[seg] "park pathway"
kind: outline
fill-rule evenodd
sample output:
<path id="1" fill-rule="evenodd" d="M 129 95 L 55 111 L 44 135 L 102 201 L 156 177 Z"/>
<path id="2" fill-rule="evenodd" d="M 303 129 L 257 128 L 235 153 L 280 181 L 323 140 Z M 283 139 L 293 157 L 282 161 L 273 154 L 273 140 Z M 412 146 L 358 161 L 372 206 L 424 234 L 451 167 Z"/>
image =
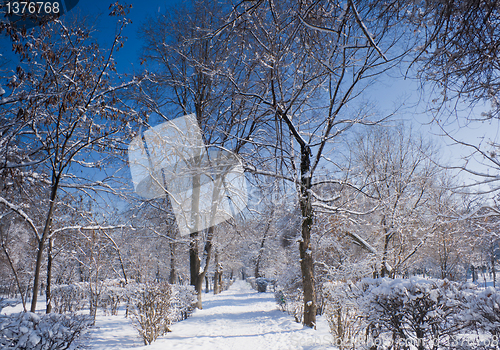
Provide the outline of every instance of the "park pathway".
<path id="1" fill-rule="evenodd" d="M 190 318 L 171 326 L 172 332 L 160 338 L 150 346 L 142 346 L 135 336 L 136 332 L 127 321 L 122 325 L 116 320 L 117 316 L 98 318 L 99 331 L 95 333 L 90 343 L 94 349 L 118 350 L 122 349 L 161 350 L 202 350 L 289 350 L 300 349 L 309 350 L 336 349 L 330 343 L 332 338 L 329 334 L 326 322 L 320 317 L 317 331 L 308 329 L 295 322 L 291 316 L 278 310 L 272 293 L 258 293 L 252 289 L 248 283 L 238 280 L 227 290 L 218 295 L 204 294 L 203 310 L 196 310 Z"/>

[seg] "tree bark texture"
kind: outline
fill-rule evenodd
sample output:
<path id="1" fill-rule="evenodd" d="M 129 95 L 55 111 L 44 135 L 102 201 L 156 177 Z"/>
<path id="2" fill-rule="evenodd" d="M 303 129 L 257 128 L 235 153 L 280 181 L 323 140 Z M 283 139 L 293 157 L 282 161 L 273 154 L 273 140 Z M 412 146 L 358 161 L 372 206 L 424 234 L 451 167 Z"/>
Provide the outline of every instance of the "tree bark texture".
<path id="1" fill-rule="evenodd" d="M 302 238 L 299 244 L 300 260 L 303 288 L 304 309 L 303 324 L 312 328 L 316 328 L 316 296 L 314 276 L 314 268 L 311 241 L 311 230 L 313 222 L 313 215 L 312 200 L 310 191 L 311 187 L 311 176 L 310 171 L 311 166 L 310 157 L 311 153 L 309 147 L 301 146 L 301 178 L 300 203 L 302 218 L 302 223 L 301 230 Z"/>
<path id="2" fill-rule="evenodd" d="M 52 254 L 53 246 L 53 237 L 49 238 L 49 242 L 47 252 L 47 263 L 46 296 L 46 312 L 47 314 L 51 312 L 52 310 L 51 286 L 52 276 L 53 256 Z"/>

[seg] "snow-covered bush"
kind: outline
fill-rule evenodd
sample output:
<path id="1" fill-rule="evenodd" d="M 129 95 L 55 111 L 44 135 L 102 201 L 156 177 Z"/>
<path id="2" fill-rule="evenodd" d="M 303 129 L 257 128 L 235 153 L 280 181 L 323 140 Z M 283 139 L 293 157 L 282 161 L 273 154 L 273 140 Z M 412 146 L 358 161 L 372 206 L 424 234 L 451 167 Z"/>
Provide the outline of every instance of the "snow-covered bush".
<path id="1" fill-rule="evenodd" d="M 259 293 L 267 291 L 268 287 L 274 292 L 276 289 L 277 280 L 263 277 L 254 278 L 256 277 L 249 277 L 245 280 L 250 284 L 252 288 L 258 291 Z M 232 280 L 227 288 L 226 289 L 232 284 Z"/>
<path id="2" fill-rule="evenodd" d="M 367 333 L 371 336 L 371 343 L 383 343 L 395 349 L 407 349 L 409 343 L 419 350 L 430 349 L 436 349 L 450 345 L 461 329 L 465 328 L 469 324 L 459 320 L 459 315 L 463 312 L 465 297 L 471 293 L 469 285 L 463 285 L 445 280 L 426 279 L 414 277 L 409 279 L 366 279 L 357 284 L 358 307 L 361 311 L 365 324 Z"/>
<path id="3" fill-rule="evenodd" d="M 325 302 L 324 314 L 329 323 L 331 333 L 340 349 L 368 349 L 372 350 L 399 349 L 411 350 L 442 349 L 487 349 L 498 348 L 498 339 L 500 335 L 500 292 L 491 287 L 480 291 L 475 285 L 468 283 L 457 283 L 444 280 L 413 277 L 409 279 L 365 279 L 357 283 L 332 282 L 323 284 L 322 295 Z"/>
<path id="4" fill-rule="evenodd" d="M 94 310 L 94 304 L 101 308 L 105 314 L 117 315 L 119 304 L 126 299 L 126 291 L 119 280 L 108 280 L 106 281 L 101 281 L 98 289 L 99 293 L 97 295 L 92 291 L 88 282 L 83 282 L 66 285 L 57 285 L 53 287 L 51 295 L 53 311 L 57 313 L 75 312 L 91 306 Z"/>
<path id="5" fill-rule="evenodd" d="M 168 327 L 170 326 L 171 322 L 169 318 L 171 303 L 172 289 L 170 284 L 162 283 L 154 283 L 138 284 L 133 288 L 129 287 L 129 309 L 135 326 L 143 340 L 145 345 L 148 345 L 155 341 L 158 337 L 170 331 Z"/>
<path id="6" fill-rule="evenodd" d="M 106 315 L 117 315 L 119 306 L 121 302 L 126 301 L 127 297 L 126 289 L 124 287 L 124 282 L 119 280 L 106 280 L 103 284 L 99 297 L 99 301 L 98 305 Z"/>
<path id="7" fill-rule="evenodd" d="M 91 325 L 92 321 L 89 316 L 70 314 L 66 314 L 62 315 L 53 313 L 40 316 L 34 313 L 26 312 L 27 313 L 13 314 L 6 316 L 0 316 L 0 348 L 6 350 L 55 350 L 68 349 L 71 345 L 73 350 L 81 347 L 75 341 L 82 336 Z"/>
<path id="8" fill-rule="evenodd" d="M 284 312 L 285 310 L 286 312 L 286 299 L 285 295 L 282 290 L 278 290 L 274 292 L 274 296 L 275 300 L 278 305 L 279 309 Z"/>
<path id="9" fill-rule="evenodd" d="M 250 282 L 251 287 L 256 290 L 257 289 L 256 278 L 254 277 L 247 277 L 246 280 L 249 284 Z"/>
<path id="10" fill-rule="evenodd" d="M 259 293 L 266 292 L 268 283 L 267 279 L 262 277 L 260 277 L 255 279 L 255 282 L 257 286 L 257 290 Z"/>
<path id="11" fill-rule="evenodd" d="M 279 289 L 273 294 L 280 310 L 286 312 L 290 315 L 292 315 L 297 323 L 302 322 L 303 312 L 303 297 L 302 290 L 299 288 L 295 289 L 291 289 L 285 290 Z"/>
<path id="12" fill-rule="evenodd" d="M 233 283 L 235 281 L 232 279 L 223 279 L 222 282 L 221 288 L 221 292 L 229 289 Z"/>
<path id="13" fill-rule="evenodd" d="M 322 285 L 322 293 L 324 305 L 323 309 L 323 313 L 329 324 L 330 332 L 335 340 L 334 342 L 341 350 L 354 348 L 354 344 L 362 340 L 363 336 L 362 332 L 363 328 L 363 322 L 358 305 L 358 300 L 353 292 L 351 284 L 339 282 L 328 282 Z"/>
<path id="14" fill-rule="evenodd" d="M 303 297 L 303 293 L 301 289 L 295 289 L 297 290 L 290 291 L 286 293 L 287 305 L 287 312 L 292 315 L 297 323 L 301 323 L 303 319 L 303 312 L 304 306 Z"/>
<path id="15" fill-rule="evenodd" d="M 100 295 L 99 302 L 99 306 L 102 310 L 105 315 L 112 315 L 116 316 L 118 314 L 118 310 L 120 302 L 124 300 L 124 289 L 120 287 L 107 287 L 103 289 Z"/>
<path id="16" fill-rule="evenodd" d="M 479 329 L 490 334 L 498 340 L 500 336 L 500 292 L 493 287 L 489 287 L 477 293 L 469 295 L 464 311 L 460 316 L 460 321 L 467 323 L 472 323 Z"/>
<path id="17" fill-rule="evenodd" d="M 51 302 L 54 312 L 59 313 L 75 312 L 84 309 L 88 304 L 88 283 L 83 282 L 69 285 L 56 285 L 52 287 L 51 298 Z"/>
<path id="18" fill-rule="evenodd" d="M 190 285 L 186 286 L 182 285 L 171 285 L 172 293 L 171 295 L 169 319 L 171 322 L 175 322 L 187 319 L 194 309 L 195 305 L 197 301 L 197 296 L 194 287 Z"/>

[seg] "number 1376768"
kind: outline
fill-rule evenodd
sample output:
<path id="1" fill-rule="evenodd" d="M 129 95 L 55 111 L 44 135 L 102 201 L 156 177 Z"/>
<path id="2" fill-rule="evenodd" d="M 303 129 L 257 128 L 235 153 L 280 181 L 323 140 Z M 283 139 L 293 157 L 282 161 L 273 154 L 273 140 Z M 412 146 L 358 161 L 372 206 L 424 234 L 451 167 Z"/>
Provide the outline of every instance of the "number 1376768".
<path id="1" fill-rule="evenodd" d="M 13 15 L 36 14 L 58 14 L 61 10 L 59 2 L 52 2 L 18 1 L 7 1 L 6 4 L 7 11 L 7 15 Z"/>

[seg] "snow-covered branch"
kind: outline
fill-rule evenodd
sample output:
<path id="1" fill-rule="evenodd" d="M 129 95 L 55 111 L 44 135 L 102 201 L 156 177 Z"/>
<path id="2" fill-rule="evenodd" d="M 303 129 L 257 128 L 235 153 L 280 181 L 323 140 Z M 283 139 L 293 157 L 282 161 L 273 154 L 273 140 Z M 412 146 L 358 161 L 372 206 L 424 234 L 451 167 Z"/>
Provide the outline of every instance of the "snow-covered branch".
<path id="1" fill-rule="evenodd" d="M 4 204 L 5 205 L 10 209 L 15 212 L 23 218 L 29 225 L 33 231 L 34 234 L 37 240 L 41 239 L 40 238 L 38 230 L 36 226 L 33 221 L 20 206 L 14 204 L 2 197 L 0 197 L 0 203 Z"/>

